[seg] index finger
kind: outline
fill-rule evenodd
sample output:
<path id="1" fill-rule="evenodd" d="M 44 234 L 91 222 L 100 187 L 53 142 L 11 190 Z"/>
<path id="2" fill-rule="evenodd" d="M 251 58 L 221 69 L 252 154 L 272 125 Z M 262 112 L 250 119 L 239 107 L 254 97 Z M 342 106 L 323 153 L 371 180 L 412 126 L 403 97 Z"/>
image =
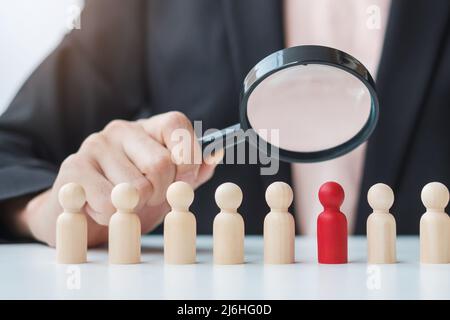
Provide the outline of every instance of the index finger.
<path id="1" fill-rule="evenodd" d="M 176 173 L 175 180 L 182 180 L 191 183 L 197 179 L 199 168 L 202 163 L 201 147 L 197 140 L 193 127 L 189 119 L 183 114 L 179 112 L 169 112 L 161 114 L 148 119 L 138 121 L 149 135 L 164 146 L 171 152 L 172 160 L 176 166 Z"/>

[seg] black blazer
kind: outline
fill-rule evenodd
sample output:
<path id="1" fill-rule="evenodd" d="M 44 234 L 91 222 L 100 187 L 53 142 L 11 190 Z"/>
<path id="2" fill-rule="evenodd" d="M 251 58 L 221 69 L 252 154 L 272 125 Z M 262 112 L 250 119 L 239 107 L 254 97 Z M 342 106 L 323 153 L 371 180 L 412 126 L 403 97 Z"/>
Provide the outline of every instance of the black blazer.
<path id="1" fill-rule="evenodd" d="M 93 132 L 101 130 L 112 118 L 136 119 L 171 110 L 180 110 L 193 120 L 202 120 L 204 128 L 222 128 L 237 122 L 239 95 L 242 81 L 249 69 L 263 57 L 284 47 L 281 0 L 161 0 L 143 1 L 96 0 L 88 2 L 81 19 L 81 30 L 72 31 L 29 78 L 0 120 L 0 201 L 40 191 L 51 186 L 63 159 L 77 150 L 84 138 Z M 398 233 L 418 233 L 420 215 L 425 211 L 420 200 L 420 190 L 427 182 L 435 180 L 450 184 L 450 148 L 448 128 L 450 117 L 450 2 L 446 0 L 394 0 L 392 4 L 377 82 L 381 110 L 379 124 L 369 143 L 358 213 L 357 233 L 365 233 L 365 221 L 370 210 L 366 202 L 367 189 L 374 183 L 383 182 L 392 186 L 397 196 L 393 211 L 397 219 Z M 239 211 L 245 216 L 247 233 L 262 233 L 263 217 L 268 211 L 264 198 L 265 188 L 274 180 L 290 181 L 290 164 L 281 164 L 278 175 L 269 177 L 259 175 L 259 165 L 220 165 L 212 181 L 198 189 L 192 211 L 197 214 L 199 233 L 211 233 L 213 218 L 218 211 L 213 197 L 216 186 L 226 181 L 236 182 L 244 190 L 244 202 Z"/>

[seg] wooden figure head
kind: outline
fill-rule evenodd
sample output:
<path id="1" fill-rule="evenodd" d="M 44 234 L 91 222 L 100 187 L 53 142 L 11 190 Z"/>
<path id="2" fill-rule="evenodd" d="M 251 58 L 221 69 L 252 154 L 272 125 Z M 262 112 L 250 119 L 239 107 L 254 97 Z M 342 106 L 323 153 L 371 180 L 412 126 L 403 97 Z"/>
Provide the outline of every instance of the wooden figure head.
<path id="1" fill-rule="evenodd" d="M 431 182 L 424 186 L 421 193 L 421 199 L 424 205 L 427 209 L 443 211 L 448 204 L 449 200 L 449 191 L 447 187 L 443 184 L 439 182 Z"/>
<path id="2" fill-rule="evenodd" d="M 322 185 L 319 190 L 319 199 L 324 208 L 328 208 L 339 209 L 343 202 L 345 197 L 344 191 L 341 185 L 336 182 L 327 182 Z"/>
<path id="3" fill-rule="evenodd" d="M 221 185 L 216 189 L 215 195 L 215 199 L 218 206 L 221 210 L 228 211 L 237 211 L 242 202 L 243 196 L 241 188 L 237 185 L 233 183 L 228 182 Z"/>
<path id="4" fill-rule="evenodd" d="M 273 182 L 267 189 L 265 195 L 266 201 L 271 210 L 282 211 L 287 211 L 293 200 L 293 192 L 291 187 L 287 183 L 281 182 Z"/>
<path id="5" fill-rule="evenodd" d="M 68 183 L 63 186 L 59 191 L 58 198 L 59 198 L 59 202 L 63 209 L 68 212 L 80 212 L 83 207 L 86 201 L 86 197 L 84 189 L 81 185 L 74 183 Z"/>
<path id="6" fill-rule="evenodd" d="M 194 199 L 194 192 L 192 187 L 187 183 L 182 181 L 178 181 L 171 184 L 168 189 L 166 193 L 166 197 L 169 204 L 174 210 L 181 211 L 188 211 L 190 206 Z"/>
<path id="7" fill-rule="evenodd" d="M 122 183 L 115 186 L 112 191 L 111 195 L 111 199 L 114 206 L 118 211 L 125 212 L 131 212 L 137 205 L 139 201 L 139 195 L 137 189 L 128 183 Z"/>
<path id="8" fill-rule="evenodd" d="M 377 183 L 370 188 L 367 195 L 367 199 L 369 204 L 374 211 L 380 211 L 389 212 L 389 210 L 392 206 L 394 202 L 394 194 L 392 189 L 388 185 L 381 183 Z"/>

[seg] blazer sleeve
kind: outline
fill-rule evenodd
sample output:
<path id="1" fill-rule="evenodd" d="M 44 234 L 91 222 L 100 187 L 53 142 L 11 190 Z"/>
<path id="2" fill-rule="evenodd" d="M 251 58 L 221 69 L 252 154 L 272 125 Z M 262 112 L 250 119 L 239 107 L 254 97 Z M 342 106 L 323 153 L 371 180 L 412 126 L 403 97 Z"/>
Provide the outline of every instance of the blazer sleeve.
<path id="1" fill-rule="evenodd" d="M 144 102 L 142 71 L 141 25 L 139 18 L 141 1 L 131 1 L 125 5 L 119 1 L 93 0 L 87 2 L 81 17 L 81 29 L 68 33 L 56 49 L 44 60 L 23 85 L 14 99 L 0 119 L 0 203 L 19 196 L 35 193 L 50 187 L 53 183 L 61 163 L 69 154 L 76 152 L 83 140 L 90 134 L 100 130 L 110 121 L 117 118 L 131 119 L 143 108 Z"/>

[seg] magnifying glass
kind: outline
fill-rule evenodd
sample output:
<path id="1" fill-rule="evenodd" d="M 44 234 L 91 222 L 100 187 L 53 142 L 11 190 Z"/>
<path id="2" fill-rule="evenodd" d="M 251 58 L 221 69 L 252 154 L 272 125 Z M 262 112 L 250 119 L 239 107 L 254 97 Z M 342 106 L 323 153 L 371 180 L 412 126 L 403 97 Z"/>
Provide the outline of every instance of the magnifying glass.
<path id="1" fill-rule="evenodd" d="M 379 106 L 374 82 L 369 72 L 362 63 L 347 53 L 329 47 L 308 45 L 288 48 L 276 52 L 266 57 L 254 66 L 244 80 L 240 103 L 240 123 L 198 139 L 204 149 L 208 145 L 220 143 L 226 148 L 241 141 L 232 138 L 240 129 L 253 132 L 245 137 L 249 142 L 261 150 L 258 140 L 262 140 L 270 147 L 263 149 L 277 148 L 276 157 L 286 162 L 315 162 L 329 160 L 350 152 L 369 138 L 377 123 Z M 272 130 L 277 130 L 277 139 L 266 133 Z M 264 136 L 259 133 L 264 132 Z"/>

